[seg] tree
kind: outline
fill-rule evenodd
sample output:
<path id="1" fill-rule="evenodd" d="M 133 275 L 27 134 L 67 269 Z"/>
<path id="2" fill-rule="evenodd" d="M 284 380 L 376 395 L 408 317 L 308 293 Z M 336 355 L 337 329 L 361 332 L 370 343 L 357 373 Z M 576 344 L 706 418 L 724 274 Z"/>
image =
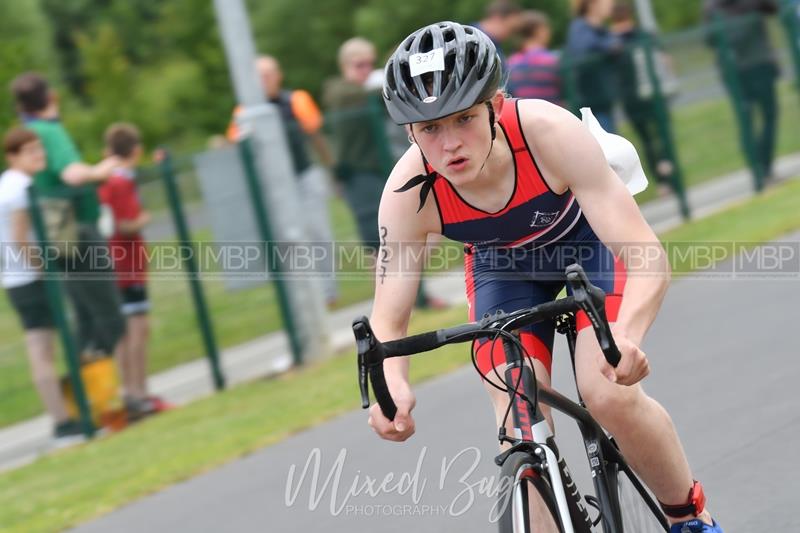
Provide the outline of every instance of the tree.
<path id="1" fill-rule="evenodd" d="M 0 85 L 0 126 L 4 129 L 15 121 L 14 103 L 8 87 L 10 82 L 20 73 L 32 70 L 40 71 L 46 74 L 51 70 L 53 53 L 50 29 L 39 4 L 38 0 L 20 0 L 13 2 L 0 2 Z"/>
<path id="2" fill-rule="evenodd" d="M 695 0 L 671 0 L 667 2 L 654 1 L 653 5 L 656 17 L 658 21 L 661 32 L 672 32 L 696 26 L 702 23 L 701 11 L 702 7 L 702 2 Z"/>

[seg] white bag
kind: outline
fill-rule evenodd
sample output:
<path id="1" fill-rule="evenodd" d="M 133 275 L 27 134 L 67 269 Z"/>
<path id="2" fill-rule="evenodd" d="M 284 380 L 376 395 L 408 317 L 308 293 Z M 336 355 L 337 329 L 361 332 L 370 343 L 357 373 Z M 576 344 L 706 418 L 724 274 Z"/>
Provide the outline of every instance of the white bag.
<path id="1" fill-rule="evenodd" d="M 590 108 L 581 108 L 582 120 L 591 133 L 599 143 L 610 166 L 625 184 L 631 195 L 635 195 L 645 190 L 649 184 L 636 149 L 631 142 L 621 136 L 609 133 L 604 130 L 592 113 Z"/>

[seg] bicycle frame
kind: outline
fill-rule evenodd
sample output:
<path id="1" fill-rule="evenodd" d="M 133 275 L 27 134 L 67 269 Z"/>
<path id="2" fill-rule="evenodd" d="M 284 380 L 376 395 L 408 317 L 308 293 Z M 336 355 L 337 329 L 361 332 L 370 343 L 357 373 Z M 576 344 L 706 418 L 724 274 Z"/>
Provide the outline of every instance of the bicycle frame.
<path id="1" fill-rule="evenodd" d="M 547 471 L 559 511 L 564 533 L 575 533 L 570 516 L 566 493 L 561 475 L 552 475 L 550 465 L 561 464 L 553 448 L 554 436 L 548 423 L 537 404 L 533 404 L 523 398 L 535 398 L 537 389 L 531 367 L 525 365 L 518 347 L 508 339 L 502 338 L 506 357 L 505 382 L 514 385 L 514 389 L 509 389 L 509 398 L 514 425 L 515 438 L 511 439 L 506 436 L 504 427 L 499 428 L 499 441 L 512 443 L 511 448 L 494 459 L 497 466 L 502 466 L 508 456 L 515 451 L 525 448 L 541 469 Z"/>
<path id="2" fill-rule="evenodd" d="M 480 321 L 403 338 L 383 343 L 376 338 L 365 316 L 354 320 L 353 327 L 358 353 L 359 384 L 363 408 L 369 408 L 369 385 L 371 381 L 376 400 L 387 419 L 394 419 L 397 409 L 388 388 L 383 371 L 383 361 L 388 357 L 410 355 L 432 350 L 447 344 L 494 337 L 494 342 L 501 336 L 506 353 L 505 386 L 510 398 L 509 413 L 513 415 L 514 438 L 508 437 L 505 431 L 506 418 L 498 432 L 499 441 L 511 443 L 511 448 L 496 457 L 495 461 L 500 467 L 514 451 L 523 451 L 529 455 L 534 466 L 541 472 L 546 472 L 554 495 L 564 533 L 590 533 L 593 525 L 564 460 L 559 457 L 553 434 L 538 405 L 541 402 L 575 420 L 581 432 L 595 487 L 596 499 L 587 501 L 598 508 L 604 533 L 621 533 L 622 525 L 617 479 L 618 471 L 624 472 L 666 532 L 670 526 L 656 503 L 629 467 L 613 441 L 583 406 L 579 405 L 552 389 L 540 389 L 530 366 L 525 364 L 518 341 L 510 332 L 543 320 L 557 320 L 558 333 L 566 334 L 573 368 L 575 374 L 575 348 L 577 336 L 574 313 L 581 309 L 589 319 L 605 358 L 614 367 L 621 358 L 605 314 L 605 293 L 592 285 L 579 265 L 575 264 L 566 268 L 567 285 L 572 289 L 572 296 L 508 314 L 499 311 L 494 315 L 486 315 Z"/>
<path id="3" fill-rule="evenodd" d="M 617 487 L 617 470 L 625 472 L 642 498 L 658 518 L 665 531 L 669 531 L 669 525 L 656 503 L 632 471 L 614 443 L 586 409 L 554 390 L 538 387 L 529 366 L 525 366 L 517 344 L 503 339 L 507 365 L 505 371 L 506 383 L 520 386 L 509 392 L 515 435 L 513 439 L 506 436 L 503 427 L 499 431 L 499 441 L 511 443 L 512 447 L 496 457 L 495 462 L 499 467 L 512 452 L 523 449 L 529 452 L 531 456 L 548 474 L 558 507 L 564 533 L 575 533 L 575 527 L 572 520 L 584 518 L 571 516 L 566 499 L 571 497 L 580 513 L 585 513 L 585 520 L 591 522 L 577 486 L 573 482 L 565 461 L 559 456 L 551 430 L 538 406 L 524 400 L 516 391 L 520 392 L 528 398 L 538 397 L 538 402 L 547 405 L 574 420 L 581 431 L 595 489 L 604 533 L 618 533 L 622 531 L 622 519 Z M 574 316 L 570 315 L 565 326 L 559 327 L 559 332 L 566 334 L 574 373 L 575 369 L 575 345 L 576 333 Z M 571 484 L 569 493 L 564 487 Z M 544 449 L 544 458 L 539 451 Z M 558 465 L 554 473 L 553 465 Z"/>

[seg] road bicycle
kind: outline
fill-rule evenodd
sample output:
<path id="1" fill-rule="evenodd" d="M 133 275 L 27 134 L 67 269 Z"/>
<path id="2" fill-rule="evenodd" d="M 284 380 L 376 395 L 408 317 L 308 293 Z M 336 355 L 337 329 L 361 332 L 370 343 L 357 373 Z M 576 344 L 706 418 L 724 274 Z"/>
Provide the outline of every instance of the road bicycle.
<path id="1" fill-rule="evenodd" d="M 392 421 L 397 411 L 385 381 L 383 363 L 385 358 L 418 354 L 449 344 L 472 342 L 472 363 L 478 372 L 475 345 L 479 339 L 502 341 L 507 363 L 502 377 L 497 369 L 484 377 L 491 385 L 508 393 L 510 402 L 498 433 L 499 443 L 510 446 L 494 459 L 501 470 L 501 483 L 505 488 L 499 493 L 499 533 L 541 532 L 576 533 L 645 533 L 669 531 L 669 524 L 655 499 L 628 465 L 615 442 L 589 413 L 578 393 L 579 405 L 551 388 L 539 387 L 532 364 L 524 364 L 530 357 L 514 332 L 525 326 L 547 320 L 556 320 L 556 331 L 566 336 L 575 376 L 576 313 L 581 310 L 587 314 L 606 359 L 615 368 L 620 358 L 605 313 L 605 292 L 591 284 L 578 264 L 566 268 L 566 281 L 572 295 L 551 302 L 509 313 L 499 311 L 478 321 L 386 342 L 376 338 L 366 317 L 357 318 L 352 324 L 358 351 L 359 383 L 363 408 L 369 408 L 369 383 L 384 415 Z M 595 490 L 594 495 L 581 496 L 564 458 L 560 456 L 553 434 L 539 407 L 540 402 L 562 412 L 576 422 L 582 435 Z M 509 436 L 505 428 L 509 416 L 513 417 L 514 436 Z"/>

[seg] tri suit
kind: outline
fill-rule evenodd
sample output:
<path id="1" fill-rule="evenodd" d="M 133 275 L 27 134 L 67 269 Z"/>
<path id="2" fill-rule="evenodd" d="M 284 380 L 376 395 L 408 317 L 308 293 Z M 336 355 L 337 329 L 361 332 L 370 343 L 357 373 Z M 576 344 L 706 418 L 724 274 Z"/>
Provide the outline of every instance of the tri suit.
<path id="1" fill-rule="evenodd" d="M 426 172 L 433 176 L 432 190 L 440 216 L 443 236 L 465 244 L 465 274 L 470 320 L 475 320 L 498 309 L 509 312 L 554 300 L 565 285 L 565 268 L 576 262 L 582 266 L 591 282 L 607 293 L 606 310 L 610 322 L 616 321 L 626 277 L 623 264 L 599 239 L 592 230 L 572 192 L 568 190 L 561 194 L 554 193 L 545 181 L 522 133 L 517 100 L 507 99 L 499 123 L 513 153 L 515 168 L 515 188 L 505 207 L 493 213 L 482 210 L 466 202 L 447 179 L 436 173 L 426 160 Z M 522 330 L 520 336 L 524 347 L 550 371 L 555 324 L 551 321 L 535 324 Z M 505 363 L 501 342 L 491 343 L 485 340 L 477 350 L 477 364 L 484 375 L 494 367 Z M 589 326 L 588 318 L 580 312 L 577 318 L 578 329 Z"/>

